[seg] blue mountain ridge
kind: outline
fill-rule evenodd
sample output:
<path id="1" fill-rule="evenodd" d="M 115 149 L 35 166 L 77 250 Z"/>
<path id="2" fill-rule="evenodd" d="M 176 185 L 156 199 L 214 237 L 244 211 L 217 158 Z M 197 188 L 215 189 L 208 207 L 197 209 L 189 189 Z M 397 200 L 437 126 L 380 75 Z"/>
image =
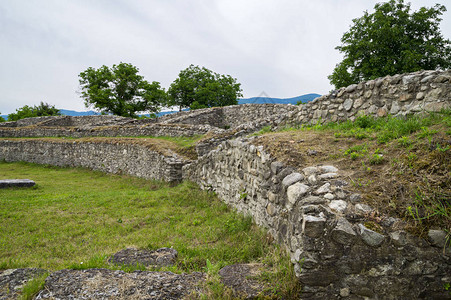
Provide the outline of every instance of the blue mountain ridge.
<path id="1" fill-rule="evenodd" d="M 295 97 L 290 98 L 286 98 L 260 97 L 255 97 L 238 99 L 238 104 L 263 104 L 267 103 L 274 104 L 291 104 L 296 105 L 300 101 L 304 103 L 311 101 L 316 98 L 322 96 L 315 93 L 311 93 Z M 81 112 L 72 110 L 60 109 L 60 113 L 63 115 L 72 116 L 82 116 L 95 115 L 99 115 L 99 113 L 94 111 L 83 111 Z M 158 116 L 161 116 L 177 112 L 178 111 L 165 111 L 159 113 Z M 8 115 L 0 115 L 7 121 Z"/>

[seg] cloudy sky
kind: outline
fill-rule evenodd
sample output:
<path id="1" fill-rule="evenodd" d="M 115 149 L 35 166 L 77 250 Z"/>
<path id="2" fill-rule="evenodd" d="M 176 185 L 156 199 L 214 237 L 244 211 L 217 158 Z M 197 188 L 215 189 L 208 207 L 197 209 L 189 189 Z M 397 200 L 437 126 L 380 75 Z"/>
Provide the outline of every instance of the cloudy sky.
<path id="1" fill-rule="evenodd" d="M 111 66 L 120 62 L 130 63 L 138 67 L 142 76 L 149 81 L 158 81 L 167 89 L 180 71 L 192 64 L 206 67 L 218 73 L 231 75 L 241 83 L 245 97 L 259 96 L 264 91 L 268 96 L 284 98 L 310 93 L 326 94 L 331 88 L 327 77 L 342 57 L 334 48 L 339 45 L 342 34 L 349 29 L 352 19 L 362 16 L 364 10 L 372 10 L 377 1 L 369 0 L 138 0 L 0 0 L 0 112 L 8 114 L 25 105 L 35 105 L 42 101 L 67 109 L 78 110 L 87 110 L 78 94 L 78 74 L 89 67 Z M 450 0 L 411 0 L 413 10 L 423 6 L 432 7 L 435 3 L 446 4 L 451 11 Z M 451 12 L 447 11 L 442 17 L 441 29 L 445 38 L 451 38 Z"/>

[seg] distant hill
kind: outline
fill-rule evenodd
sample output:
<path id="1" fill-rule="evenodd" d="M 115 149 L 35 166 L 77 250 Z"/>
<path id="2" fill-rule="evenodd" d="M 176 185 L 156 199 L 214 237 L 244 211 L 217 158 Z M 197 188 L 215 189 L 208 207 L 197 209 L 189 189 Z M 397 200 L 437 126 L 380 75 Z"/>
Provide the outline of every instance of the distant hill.
<path id="1" fill-rule="evenodd" d="M 290 98 L 275 98 L 264 95 L 259 97 L 243 98 L 238 100 L 238 104 L 263 104 L 267 103 L 274 104 L 291 104 L 296 105 L 300 101 L 304 103 L 311 101 L 316 98 L 322 96 L 315 93 L 308 94 Z M 92 111 L 84 111 L 80 112 L 71 110 L 60 109 L 61 115 L 74 116 L 80 116 L 99 115 L 99 113 Z M 168 114 L 179 112 L 178 111 L 168 111 L 160 112 L 157 116 L 162 116 Z M 7 121 L 8 115 L 0 115 Z"/>
<path id="2" fill-rule="evenodd" d="M 266 96 L 263 96 L 248 98 L 239 99 L 238 102 L 240 104 L 245 104 L 249 103 L 254 104 L 262 104 L 266 103 L 277 104 L 291 104 L 296 105 L 301 100 L 303 104 L 304 103 L 311 101 L 316 98 L 321 96 L 321 95 L 313 93 L 309 94 L 290 98 L 274 98 Z"/>
<path id="3" fill-rule="evenodd" d="M 88 111 L 80 112 L 71 110 L 61 109 L 60 108 L 60 112 L 62 115 L 73 116 L 85 116 L 94 115 L 98 115 L 101 114 L 94 111 Z"/>

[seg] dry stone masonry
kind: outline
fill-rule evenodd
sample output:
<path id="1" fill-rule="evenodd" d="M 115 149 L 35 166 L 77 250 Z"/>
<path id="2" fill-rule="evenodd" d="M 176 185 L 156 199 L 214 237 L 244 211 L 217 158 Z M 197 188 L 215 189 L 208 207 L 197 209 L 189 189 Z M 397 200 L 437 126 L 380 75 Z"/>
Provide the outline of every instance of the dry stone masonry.
<path id="1" fill-rule="evenodd" d="M 297 124 L 322 122 L 331 121 L 335 122 L 339 121 L 352 120 L 359 114 L 381 117 L 389 114 L 395 116 L 413 114 L 429 111 L 438 111 L 443 108 L 451 108 L 451 70 L 446 71 L 424 71 L 400 75 L 388 76 L 353 85 L 334 91 L 328 95 L 322 96 L 309 103 L 302 105 L 299 111 L 290 115 L 288 122 Z"/>
<path id="2" fill-rule="evenodd" d="M 224 142 L 216 149 L 183 168 L 183 178 L 196 181 L 202 188 L 214 190 L 220 198 L 246 215 L 251 215 L 258 225 L 264 226 L 275 239 L 286 247 L 290 254 L 303 288 L 302 299 L 416 299 L 420 298 L 439 299 L 446 296 L 443 286 L 451 280 L 451 248 L 444 248 L 445 236 L 443 231 L 431 231 L 429 242 L 399 230 L 401 221 L 394 218 L 383 218 L 382 227 L 375 231 L 369 218 L 373 208 L 359 202 L 360 195 L 349 193 L 346 189 L 349 183 L 340 176 L 340 170 L 333 166 L 307 166 L 301 170 L 297 170 L 276 161 L 259 146 L 252 145 L 252 139 L 236 139 Z M 431 238 L 440 234 L 441 238 Z"/>
<path id="3" fill-rule="evenodd" d="M 81 166 L 112 173 L 121 172 L 141 177 L 171 181 L 189 180 L 197 182 L 201 188 L 214 190 L 221 199 L 241 212 L 252 216 L 257 224 L 266 227 L 275 240 L 286 247 L 303 288 L 302 299 L 450 299 L 445 286 L 451 283 L 451 249 L 445 245 L 447 234 L 441 230 L 430 230 L 426 240 L 403 231 L 402 222 L 395 218 L 383 217 L 379 225 L 375 227 L 371 216 L 374 209 L 360 201 L 362 196 L 348 192 L 348 182 L 342 175 L 342 171 L 331 165 L 314 165 L 296 169 L 278 162 L 260 147 L 253 145 L 253 138 L 245 137 L 265 126 L 280 127 L 330 121 L 354 120 L 360 114 L 376 116 L 419 114 L 451 107 L 451 71 L 426 71 L 385 77 L 342 88 L 301 106 L 270 104 L 241 105 L 177 113 L 150 120 L 136 120 L 111 116 L 79 117 L 47 117 L 28 119 L 0 124 L 0 159 L 8 161 L 25 161 L 63 166 Z M 159 151 L 137 144 L 124 144 L 111 141 L 97 142 L 66 139 L 16 139 L 11 137 L 31 136 L 35 137 L 52 136 L 78 137 L 87 136 L 189 136 L 207 134 L 195 147 L 200 158 L 192 162 L 167 151 Z M 106 270 L 76 271 L 62 270 L 61 274 L 74 278 L 115 277 L 120 281 L 132 277 L 145 284 L 154 282 L 154 274 L 140 273 L 125 274 Z M 168 283 L 189 279 L 167 274 Z M 57 286 L 61 277 L 55 272 L 48 281 Z M 37 296 L 43 299 L 59 295 L 44 291 Z M 84 287 L 75 286 L 72 294 L 82 295 Z M 117 289 L 102 292 L 113 294 Z M 194 274 L 196 281 L 202 278 Z"/>
<path id="4" fill-rule="evenodd" d="M 120 174 L 127 174 L 148 179 L 156 179 L 171 182 L 176 182 L 181 180 L 181 168 L 187 161 L 174 153 L 172 155 L 162 154 L 150 149 L 143 145 L 118 143 L 109 141 L 101 142 L 81 142 L 74 140 L 47 140 L 32 139 L 28 140 L 0 140 L 0 159 L 10 162 L 15 161 L 22 161 L 59 166 L 80 167 L 84 167 L 109 173 Z"/>

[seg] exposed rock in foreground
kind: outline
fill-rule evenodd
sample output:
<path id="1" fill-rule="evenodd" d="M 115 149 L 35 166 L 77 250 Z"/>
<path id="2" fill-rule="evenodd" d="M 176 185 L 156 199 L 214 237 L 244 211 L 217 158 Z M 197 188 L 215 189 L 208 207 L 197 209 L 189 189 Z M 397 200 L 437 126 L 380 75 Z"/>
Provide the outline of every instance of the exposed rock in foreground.
<path id="1" fill-rule="evenodd" d="M 35 185 L 35 183 L 33 180 L 27 179 L 7 179 L 5 180 L 0 180 L 0 188 L 19 187 L 31 187 Z"/>
<path id="2" fill-rule="evenodd" d="M 35 299 L 179 299 L 191 293 L 199 293 L 201 282 L 205 280 L 205 274 L 197 272 L 190 274 L 175 274 L 171 272 L 160 272 L 138 271 L 130 273 L 105 269 L 69 270 L 65 269 L 53 273 L 46 279 L 45 288 L 39 293 Z"/>
<path id="3" fill-rule="evenodd" d="M 23 268 L 21 269 L 11 269 L 0 271 L 0 299 L 17 299 L 22 288 L 27 282 L 40 275 L 48 271 L 35 268 Z"/>
<path id="4" fill-rule="evenodd" d="M 161 266 L 169 266 L 174 264 L 179 253 L 175 249 L 169 248 L 161 248 L 154 251 L 141 250 L 129 248 L 120 251 L 113 255 L 109 262 L 120 265 L 134 265 L 138 264 L 146 266 L 152 266 L 150 265 Z"/>
<path id="5" fill-rule="evenodd" d="M 236 264 L 234 265 L 226 266 L 219 271 L 219 275 L 221 276 L 221 282 L 226 286 L 230 288 L 234 291 L 235 295 L 245 297 L 251 299 L 262 293 L 261 292 L 265 289 L 265 285 L 260 281 L 254 278 L 263 272 L 264 265 L 260 264 Z"/>

